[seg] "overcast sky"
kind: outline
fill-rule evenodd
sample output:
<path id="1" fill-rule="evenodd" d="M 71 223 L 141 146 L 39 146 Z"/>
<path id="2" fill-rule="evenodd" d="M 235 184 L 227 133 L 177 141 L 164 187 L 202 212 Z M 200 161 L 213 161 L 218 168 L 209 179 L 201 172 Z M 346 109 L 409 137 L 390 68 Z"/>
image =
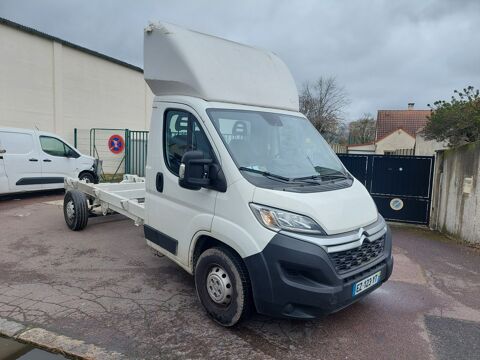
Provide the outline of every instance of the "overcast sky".
<path id="1" fill-rule="evenodd" d="M 345 113 L 349 121 L 366 113 L 376 114 L 377 109 L 405 109 L 408 102 L 416 102 L 415 108 L 422 108 L 438 99 L 449 99 L 454 89 L 460 89 L 468 85 L 480 86 L 480 0 L 313 0 L 309 1 L 253 0 L 234 1 L 230 0 L 189 1 L 143 0 L 0 0 L 0 16 L 139 66 L 143 66 L 143 28 L 151 21 L 163 20 L 203 32 L 271 50 L 279 55 L 289 66 L 299 87 L 306 80 L 313 80 L 321 76 L 335 76 L 348 93 L 352 101 Z"/>

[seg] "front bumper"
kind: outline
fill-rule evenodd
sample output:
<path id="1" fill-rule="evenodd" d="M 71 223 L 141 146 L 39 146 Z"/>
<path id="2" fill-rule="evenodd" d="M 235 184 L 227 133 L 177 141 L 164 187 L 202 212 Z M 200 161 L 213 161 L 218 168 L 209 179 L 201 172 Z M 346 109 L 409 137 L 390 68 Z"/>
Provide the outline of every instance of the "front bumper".
<path id="1" fill-rule="evenodd" d="M 250 275 L 255 304 L 258 312 L 270 316 L 309 319 L 335 312 L 357 301 L 377 288 L 389 278 L 393 269 L 392 242 L 390 229 L 388 227 L 385 237 L 385 244 L 383 252 L 378 258 L 349 272 L 338 274 L 326 251 L 317 245 L 279 233 L 273 238 L 263 251 L 244 259 Z M 373 274 L 381 270 L 381 275 L 379 283 L 356 296 L 352 296 L 352 288 L 354 283 Z"/>
<path id="2" fill-rule="evenodd" d="M 93 166 L 93 170 L 95 178 L 95 182 L 96 184 L 99 183 L 101 177 L 103 161 L 99 159 L 95 159 L 94 162 Z"/>

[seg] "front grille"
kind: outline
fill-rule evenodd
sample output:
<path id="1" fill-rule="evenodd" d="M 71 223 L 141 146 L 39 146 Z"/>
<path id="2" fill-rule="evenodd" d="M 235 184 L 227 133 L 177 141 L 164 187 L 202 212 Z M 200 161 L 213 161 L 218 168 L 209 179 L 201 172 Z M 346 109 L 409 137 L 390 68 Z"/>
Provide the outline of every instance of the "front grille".
<path id="1" fill-rule="evenodd" d="M 372 242 L 365 240 L 361 246 L 353 249 L 333 253 L 329 253 L 329 256 L 334 265 L 337 272 L 339 273 L 343 273 L 354 270 L 359 267 L 368 263 L 378 258 L 383 253 L 385 244 L 385 236 L 382 237 Z"/>

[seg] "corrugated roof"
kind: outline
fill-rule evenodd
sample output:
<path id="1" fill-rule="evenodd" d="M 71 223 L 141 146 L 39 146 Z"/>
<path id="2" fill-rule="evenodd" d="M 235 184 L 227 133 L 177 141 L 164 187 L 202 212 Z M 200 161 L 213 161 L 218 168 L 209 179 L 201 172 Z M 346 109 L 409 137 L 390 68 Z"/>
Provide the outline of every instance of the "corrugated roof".
<path id="1" fill-rule="evenodd" d="M 48 40 L 54 41 L 63 45 L 74 49 L 100 58 L 128 68 L 143 73 L 143 69 L 139 67 L 120 60 L 84 47 L 80 46 L 59 38 L 42 32 L 37 30 L 20 24 L 4 18 L 0 17 L 0 24 L 1 24 L 17 29 Z"/>
<path id="2" fill-rule="evenodd" d="M 376 140 L 380 139 L 388 135 L 398 129 L 402 129 L 413 137 L 415 137 L 417 131 L 426 125 L 428 119 L 427 117 L 431 114 L 431 110 L 413 110 L 379 110 L 377 115 L 376 134 Z"/>

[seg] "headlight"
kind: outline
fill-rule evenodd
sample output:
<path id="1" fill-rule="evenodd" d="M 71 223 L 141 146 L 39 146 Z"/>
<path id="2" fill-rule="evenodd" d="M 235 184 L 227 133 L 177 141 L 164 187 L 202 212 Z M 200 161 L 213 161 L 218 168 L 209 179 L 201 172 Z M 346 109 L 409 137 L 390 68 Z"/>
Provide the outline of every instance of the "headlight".
<path id="1" fill-rule="evenodd" d="M 283 230 L 300 233 L 321 234 L 325 234 L 322 228 L 313 220 L 309 217 L 286 211 L 252 203 L 249 204 L 255 216 L 262 225 L 269 229 L 277 232 Z"/>

